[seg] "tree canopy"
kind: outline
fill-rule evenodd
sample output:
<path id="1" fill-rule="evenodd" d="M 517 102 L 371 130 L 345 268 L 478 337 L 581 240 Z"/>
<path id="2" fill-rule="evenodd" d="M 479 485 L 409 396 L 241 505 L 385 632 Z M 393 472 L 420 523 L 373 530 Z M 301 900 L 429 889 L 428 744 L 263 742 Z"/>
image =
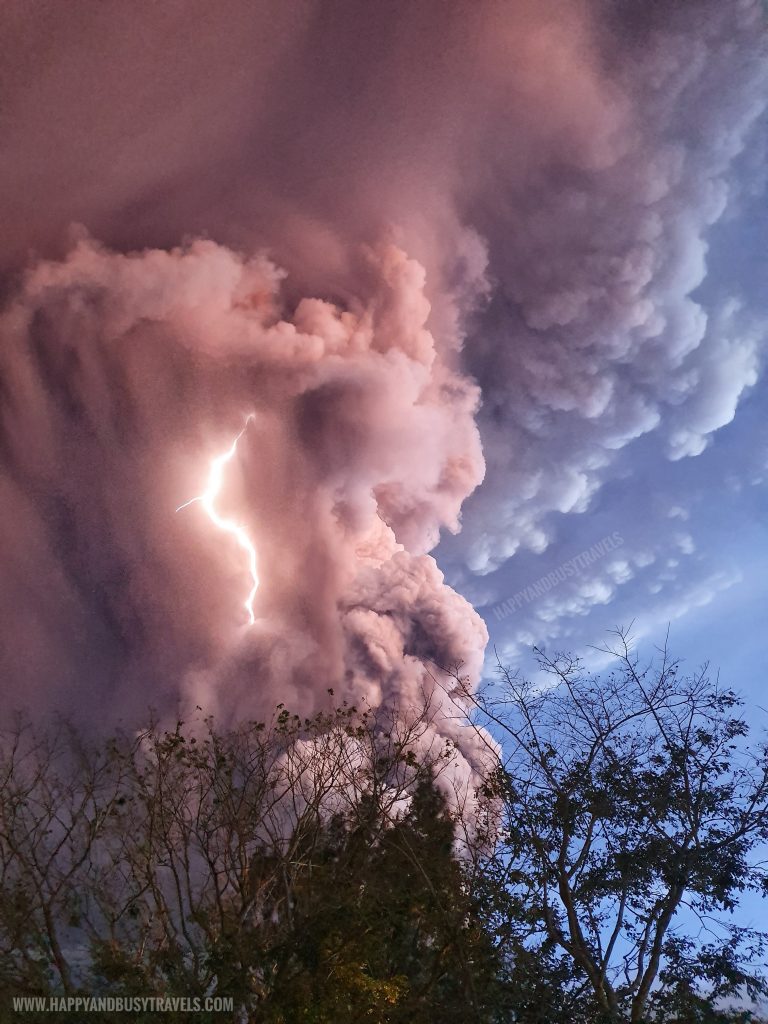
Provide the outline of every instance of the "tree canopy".
<path id="1" fill-rule="evenodd" d="M 473 698 L 467 725 L 489 738 L 489 768 L 460 799 L 452 772 L 458 754 L 452 744 L 436 741 L 432 709 L 335 706 L 307 720 L 279 705 L 271 719 L 223 729 L 210 720 L 91 740 L 64 723 L 39 729 L 20 718 L 5 731 L 0 746 L 0 1020 L 15 1020 L 12 996 L 70 994 L 221 996 L 231 999 L 231 1011 L 134 1015 L 132 1019 L 327 1024 L 464 1024 L 728 1024 L 760 1020 L 757 1007 L 766 994 L 766 934 L 738 923 L 734 911 L 745 894 L 766 896 L 765 847 L 768 836 L 768 751 L 751 733 L 740 697 L 704 668 L 689 674 L 664 648 L 653 662 L 642 665 L 626 634 L 618 633 L 609 671 L 591 675 L 575 658 L 538 653 L 540 671 L 533 683 L 502 667 L 499 683 Z"/>
<path id="2" fill-rule="evenodd" d="M 489 788 L 503 806 L 504 826 L 489 869 L 497 933 L 508 937 L 513 972 L 519 977 L 523 963 L 531 979 L 543 968 L 563 1001 L 563 1020 L 577 1020 L 581 1001 L 606 1021 L 717 1021 L 727 1019 L 719 1009 L 730 999 L 756 1000 L 767 993 L 763 970 L 767 934 L 736 924 L 731 914 L 745 891 L 766 895 L 766 875 L 763 859 L 768 832 L 768 756 L 764 741 L 754 742 L 742 713 L 743 701 L 704 667 L 688 675 L 664 647 L 654 662 L 642 665 L 626 633 L 618 631 L 615 644 L 602 650 L 611 660 L 611 669 L 595 677 L 570 656 L 538 653 L 539 677 L 535 684 L 501 668 L 501 685 L 477 700 L 478 709 L 501 738 L 504 753 Z"/>

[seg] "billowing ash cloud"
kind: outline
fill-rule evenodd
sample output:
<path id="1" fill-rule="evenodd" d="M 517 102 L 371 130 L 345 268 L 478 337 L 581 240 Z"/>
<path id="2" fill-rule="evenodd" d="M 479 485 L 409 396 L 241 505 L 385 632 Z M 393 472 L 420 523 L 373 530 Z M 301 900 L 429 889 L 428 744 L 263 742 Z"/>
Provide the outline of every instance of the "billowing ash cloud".
<path id="1" fill-rule="evenodd" d="M 738 198 L 737 160 L 757 132 L 764 131 L 768 89 L 763 13 L 756 4 L 671 5 L 663 21 L 652 14 L 635 44 L 621 49 L 610 82 L 619 116 L 608 145 L 595 151 L 592 166 L 551 165 L 537 181 L 498 181 L 499 191 L 477 219 L 488 241 L 495 286 L 492 300 L 477 329 L 478 345 L 468 350 L 467 361 L 484 388 L 483 430 L 489 481 L 472 506 L 463 541 L 470 566 L 482 572 L 493 570 L 521 546 L 542 551 L 554 534 L 552 513 L 583 512 L 616 463 L 616 452 L 646 433 L 659 431 L 671 460 L 700 454 L 716 429 L 731 421 L 741 395 L 757 381 L 765 324 L 758 329 L 731 298 L 704 295 L 708 230 Z"/>
<path id="2" fill-rule="evenodd" d="M 427 325 L 423 269 L 391 245 L 366 257 L 369 292 L 344 312 L 325 300 L 304 299 L 286 316 L 281 304 L 281 274 L 264 258 L 246 260 L 211 242 L 129 256 L 108 252 L 83 238 L 64 262 L 38 264 L 4 316 L 4 501 L 2 617 L 6 637 L 5 668 L 16 698 L 136 712 L 148 700 L 165 706 L 178 693 L 210 711 L 252 713 L 280 700 L 308 714 L 324 703 L 326 685 L 345 695 L 412 704 L 434 687 L 435 667 L 461 664 L 476 679 L 486 627 L 465 601 L 447 588 L 428 551 L 442 527 L 455 531 L 461 503 L 482 478 L 483 464 L 475 417 L 477 387 L 444 365 Z M 243 525 L 256 546 L 261 582 L 250 627 L 242 605 L 250 584 L 242 551 L 195 503 L 175 512 L 180 503 L 205 489 L 211 458 L 226 450 L 251 414 L 216 506 Z"/>
<path id="3" fill-rule="evenodd" d="M 12 701 L 77 703 L 97 712 L 197 702 L 229 715 L 283 700 L 305 712 L 319 705 L 326 688 L 407 702 L 434 686 L 432 662 L 479 675 L 486 635 L 480 618 L 445 582 L 430 552 L 442 535 L 462 530 L 440 550 L 457 579 L 490 572 L 520 549 L 543 550 L 559 514 L 583 511 L 642 434 L 660 438 L 667 460 L 697 455 L 758 378 L 763 330 L 729 295 L 703 294 L 708 231 L 740 199 L 734 183 L 752 176 L 768 95 L 762 8 L 758 0 L 658 4 L 569 0 L 464 3 L 336 0 L 280 5 L 239 0 L 161 4 L 107 0 L 96 7 L 31 4 L 8 8 L 3 80 L 6 162 L 0 166 L 5 266 L 0 439 L 3 506 L 0 534 L 3 673 Z M 247 528 L 257 547 L 261 580 L 251 629 L 243 622 L 243 553 L 193 505 L 173 511 L 203 488 L 210 459 L 226 449 L 253 413 L 227 474 L 220 505 Z"/>

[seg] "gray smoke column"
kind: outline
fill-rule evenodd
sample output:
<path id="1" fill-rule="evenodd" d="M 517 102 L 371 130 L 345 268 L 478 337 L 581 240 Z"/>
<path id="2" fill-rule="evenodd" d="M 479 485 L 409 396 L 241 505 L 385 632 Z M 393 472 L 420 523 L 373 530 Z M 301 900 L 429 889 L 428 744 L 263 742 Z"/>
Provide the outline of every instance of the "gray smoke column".
<path id="1" fill-rule="evenodd" d="M 5 303 L 0 385 L 0 640 L 7 703 L 73 707 L 92 718 L 200 705 L 223 716 L 258 714 L 279 700 L 305 714 L 323 704 L 326 691 L 409 704 L 439 686 L 434 666 L 462 666 L 472 685 L 479 681 L 486 627 L 465 600 L 447 586 L 430 552 L 443 534 L 465 527 L 448 549 L 454 565 L 485 573 L 522 546 L 545 547 L 551 514 L 582 510 L 607 476 L 617 451 L 645 432 L 662 430 L 672 457 L 694 454 L 729 416 L 757 373 L 757 351 L 731 304 L 710 320 L 692 294 L 704 277 L 707 231 L 736 198 L 727 183 L 765 124 L 766 68 L 760 3 L 608 3 L 573 0 L 273 3 L 193 0 L 65 5 L 40 1 L 6 5 L 2 72 L 5 161 L 0 165 Z M 199 503 L 174 511 L 204 488 L 211 459 L 226 450 L 246 423 L 219 504 L 254 539 L 261 578 L 252 627 L 243 619 L 248 577 L 240 548 L 207 520 Z"/>

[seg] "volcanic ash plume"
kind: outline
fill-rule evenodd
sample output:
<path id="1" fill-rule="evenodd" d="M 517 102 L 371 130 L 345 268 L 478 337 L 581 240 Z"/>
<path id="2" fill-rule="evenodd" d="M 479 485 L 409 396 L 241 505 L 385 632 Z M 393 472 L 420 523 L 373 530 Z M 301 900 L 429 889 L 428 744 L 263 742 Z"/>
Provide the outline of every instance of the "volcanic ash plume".
<path id="1" fill-rule="evenodd" d="M 411 705 L 442 680 L 434 666 L 462 665 L 472 684 L 478 677 L 486 629 L 466 602 L 447 587 L 429 551 L 458 525 L 460 508 L 484 474 L 476 414 L 489 471 L 483 486 L 464 507 L 464 530 L 438 553 L 452 581 L 486 605 L 517 591 L 511 557 L 559 541 L 609 484 L 629 478 L 638 443 L 642 459 L 689 459 L 703 451 L 762 374 L 762 321 L 755 326 L 728 281 L 705 282 L 710 235 L 763 189 L 768 88 L 764 5 L 758 0 L 649 3 L 644 0 L 477 0 L 473 3 L 330 0 L 281 5 L 254 0 L 165 4 L 103 0 L 99 5 L 11 5 L 0 14 L 7 43 L 0 71 L 7 159 L 0 164 L 0 286 L 7 301 L 0 358 L 0 559 L 0 648 L 8 705 L 73 706 L 94 718 L 200 706 L 224 718 L 259 714 L 279 700 L 304 715 L 335 693 Z M 65 238 L 73 221 L 113 249 Z M 32 246 L 44 257 L 13 290 Z"/>
<path id="2" fill-rule="evenodd" d="M 261 714 L 280 700 L 304 715 L 323 705 L 328 686 L 341 695 L 412 706 L 434 690 L 440 667 L 462 664 L 471 681 L 477 680 L 486 638 L 485 626 L 466 601 L 447 587 L 429 552 L 442 528 L 456 531 L 462 502 L 482 478 L 484 466 L 475 419 L 477 387 L 449 367 L 428 328 L 423 269 L 393 245 L 361 256 L 360 297 L 342 310 L 328 301 L 306 297 L 288 314 L 281 304 L 282 273 L 264 257 L 248 259 L 206 240 L 172 250 L 117 255 L 82 237 L 63 262 L 43 262 L 30 272 L 3 319 L 2 492 L 5 509 L 0 546 L 7 581 L 0 591 L 4 628 L 3 676 L 14 683 L 10 703 L 83 708 L 92 717 L 198 705 L 223 716 Z M 259 584 L 250 625 L 244 605 L 252 584 L 243 547 L 210 519 L 203 502 L 189 501 L 207 488 L 213 460 L 230 450 L 216 497 L 216 513 L 237 524 L 257 552 Z"/>

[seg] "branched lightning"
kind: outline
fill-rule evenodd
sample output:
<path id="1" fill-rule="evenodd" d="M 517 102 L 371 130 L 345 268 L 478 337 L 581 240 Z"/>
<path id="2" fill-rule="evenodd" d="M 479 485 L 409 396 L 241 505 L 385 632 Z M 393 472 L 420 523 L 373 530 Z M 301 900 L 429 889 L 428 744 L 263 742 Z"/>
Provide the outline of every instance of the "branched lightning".
<path id="1" fill-rule="evenodd" d="M 233 520 L 223 517 L 216 509 L 215 502 L 221 491 L 223 484 L 224 467 L 232 460 L 236 452 L 238 443 L 254 417 L 253 413 L 247 417 L 245 424 L 228 449 L 212 460 L 209 473 L 207 486 L 204 492 L 179 506 L 176 513 L 197 502 L 201 503 L 206 513 L 215 526 L 234 537 L 237 543 L 246 554 L 252 585 L 244 605 L 249 617 L 249 624 L 254 624 L 253 602 L 259 585 L 256 550 L 244 527 Z"/>

